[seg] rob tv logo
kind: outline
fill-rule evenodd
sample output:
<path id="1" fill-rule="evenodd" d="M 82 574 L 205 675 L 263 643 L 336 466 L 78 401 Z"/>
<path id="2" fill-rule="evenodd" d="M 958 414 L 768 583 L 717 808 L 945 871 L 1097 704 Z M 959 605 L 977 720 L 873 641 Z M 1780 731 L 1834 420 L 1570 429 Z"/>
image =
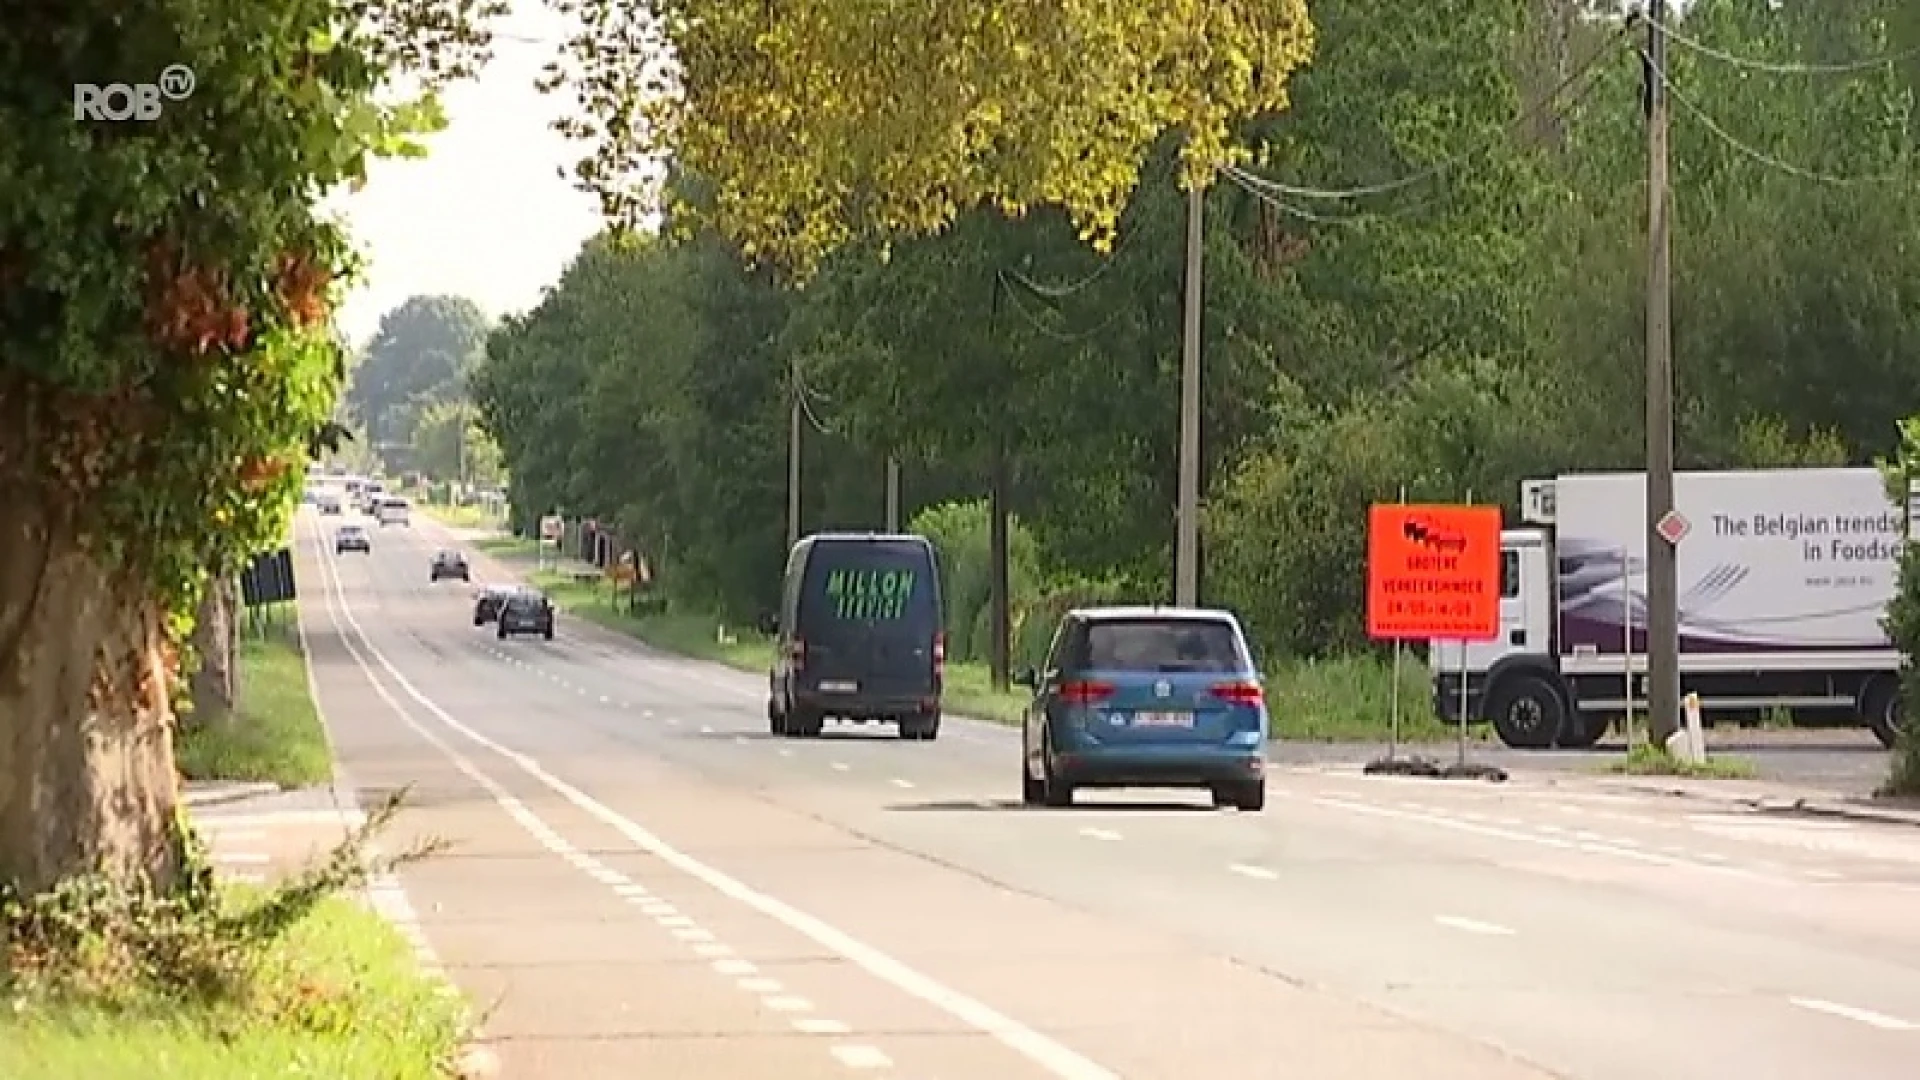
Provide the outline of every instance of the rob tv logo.
<path id="1" fill-rule="evenodd" d="M 75 83 L 73 99 L 73 117 L 75 121 L 152 122 L 161 116 L 165 101 L 182 102 L 193 93 L 196 83 L 195 73 L 185 64 L 172 64 L 163 69 L 156 82 L 128 84 L 124 83 Z"/>

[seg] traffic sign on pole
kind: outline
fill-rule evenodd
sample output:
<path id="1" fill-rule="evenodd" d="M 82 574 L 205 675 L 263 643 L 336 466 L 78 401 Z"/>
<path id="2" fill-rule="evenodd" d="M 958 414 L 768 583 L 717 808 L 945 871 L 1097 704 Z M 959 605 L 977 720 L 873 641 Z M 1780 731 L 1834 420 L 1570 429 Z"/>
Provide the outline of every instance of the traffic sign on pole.
<path id="1" fill-rule="evenodd" d="M 1376 639 L 1413 639 L 1488 640 L 1498 636 L 1500 628 L 1499 595 L 1501 511 L 1493 506 L 1375 504 L 1369 514 L 1367 613 L 1368 633 Z"/>

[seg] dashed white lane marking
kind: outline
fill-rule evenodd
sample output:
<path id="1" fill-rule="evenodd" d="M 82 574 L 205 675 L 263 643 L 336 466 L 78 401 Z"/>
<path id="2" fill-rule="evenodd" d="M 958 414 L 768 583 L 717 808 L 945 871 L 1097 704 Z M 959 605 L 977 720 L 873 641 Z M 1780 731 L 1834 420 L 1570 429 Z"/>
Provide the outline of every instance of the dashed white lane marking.
<path id="1" fill-rule="evenodd" d="M 705 735 L 714 733 L 714 729 L 709 725 L 701 725 L 699 730 L 701 734 Z"/>
<path id="2" fill-rule="evenodd" d="M 208 835 L 220 843 L 258 843 L 267 839 L 268 834 L 267 830 L 251 828 L 227 828 L 203 821 L 198 823 L 202 832 Z"/>
<path id="3" fill-rule="evenodd" d="M 643 710 L 642 715 L 643 719 L 652 719 L 655 717 L 655 713 L 651 710 Z"/>
<path id="4" fill-rule="evenodd" d="M 849 771 L 850 767 L 846 764 L 841 762 L 831 762 L 831 768 L 835 771 L 844 772 Z"/>
<path id="5" fill-rule="evenodd" d="M 1488 936 L 1513 936 L 1517 931 L 1501 925 L 1459 916 L 1447 915 L 1436 915 L 1433 920 L 1439 925 L 1469 933 Z"/>
<path id="6" fill-rule="evenodd" d="M 1079 829 L 1080 835 L 1093 839 L 1103 841 L 1117 841 L 1122 838 L 1120 833 L 1107 829 L 1090 827 Z"/>
<path id="7" fill-rule="evenodd" d="M 737 735 L 733 737 L 733 742 L 737 745 L 745 745 L 748 741 L 745 736 Z"/>
<path id="8" fill-rule="evenodd" d="M 1235 863 L 1229 865 L 1228 869 L 1233 872 L 1247 877 L 1262 880 L 1278 880 L 1278 875 L 1275 871 L 1262 867 L 1246 864 Z"/>
<path id="9" fill-rule="evenodd" d="M 782 748 L 778 750 L 779 756 L 784 757 L 791 758 L 795 752 L 787 748 Z"/>
<path id="10" fill-rule="evenodd" d="M 896 788 L 907 789 L 911 789 L 915 787 L 914 782 L 901 778 L 894 778 L 890 781 Z"/>
<path id="11" fill-rule="evenodd" d="M 859 1044 L 835 1046 L 832 1051 L 833 1056 L 848 1068 L 861 1070 L 889 1068 L 892 1064 L 891 1059 L 876 1047 Z"/>
<path id="12" fill-rule="evenodd" d="M 213 862 L 237 865 L 266 865 L 269 861 L 268 856 L 260 853 L 248 852 L 215 851 L 212 855 Z"/>
<path id="13" fill-rule="evenodd" d="M 672 906 L 651 896 L 645 888 L 573 845 L 518 799 L 418 726 L 411 715 L 373 675 L 355 645 L 342 633 L 342 640 L 376 692 L 402 720 L 440 748 L 460 770 L 492 796 L 496 804 L 547 849 L 654 918 L 657 923 L 711 962 L 717 973 L 754 976 L 755 966 L 732 956 L 732 950 Z M 369 900 L 395 923 L 419 953 L 424 967 L 439 971 L 439 965 L 396 879 L 381 877 L 369 890 Z M 783 1013 L 811 1013 L 815 1007 L 808 999 L 786 993 L 779 981 L 758 976 L 739 979 L 741 988 L 762 994 L 762 1004 L 771 1011 Z M 848 1034 L 851 1030 L 841 1022 L 810 1017 L 820 1034 Z M 342 628 L 329 596 L 328 613 L 337 630 Z M 362 630 L 359 638 L 369 651 L 379 655 Z M 339 601 L 350 622 L 354 619 L 342 595 Z M 331 583 L 336 593 L 340 590 L 336 573 Z M 449 984 L 444 989 L 455 996 L 459 992 Z M 232 858 L 247 860 L 253 856 L 240 855 Z M 396 672 L 394 679 L 405 682 Z"/>
<path id="14" fill-rule="evenodd" d="M 1790 1003 L 1800 1008 L 1850 1020 L 1882 1030 L 1902 1032 L 1920 1030 L 1920 1026 L 1904 1020 L 1869 1010 L 1820 999 L 1794 997 L 1789 999 Z"/>
<path id="15" fill-rule="evenodd" d="M 842 1035 L 850 1033 L 849 1027 L 842 1022 L 816 1017 L 795 1017 L 791 1025 L 802 1034 L 817 1035 Z"/>
<path id="16" fill-rule="evenodd" d="M 366 659 L 370 656 L 398 688 L 451 733 L 495 755 L 570 804 L 623 836 L 640 852 L 823 947 L 899 991 L 916 998 L 992 1038 L 1060 1080 L 1121 1080 L 1118 1074 L 982 1002 L 936 980 L 829 923 L 759 890 L 688 854 L 547 770 L 538 760 L 498 742 L 463 723 L 419 690 L 377 647 L 353 613 L 337 574 L 332 574 L 327 609 L 343 644 L 379 695 L 407 726 L 503 807 L 518 806 L 517 817 L 541 821 L 500 784 L 393 698 Z M 333 569 L 317 539 L 315 544 L 327 569 Z M 354 632 L 347 634 L 342 617 Z"/>
<path id="17" fill-rule="evenodd" d="M 606 695 L 600 695 L 598 699 L 599 703 L 603 705 L 611 704 L 611 699 Z"/>

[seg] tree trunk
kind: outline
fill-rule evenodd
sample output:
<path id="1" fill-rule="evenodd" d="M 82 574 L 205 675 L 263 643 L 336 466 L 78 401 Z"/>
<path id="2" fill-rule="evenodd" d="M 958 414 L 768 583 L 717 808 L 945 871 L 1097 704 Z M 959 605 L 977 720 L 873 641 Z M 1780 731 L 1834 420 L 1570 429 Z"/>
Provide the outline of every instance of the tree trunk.
<path id="1" fill-rule="evenodd" d="M 172 817 L 178 797 L 172 750 L 167 644 L 162 610 L 146 595 L 79 547 L 72 532 L 29 493 L 0 483 L 6 510 L 0 517 L 0 884 L 37 894 L 65 877 L 99 871 L 127 884 L 146 879 L 163 888 L 172 885 L 180 864 Z"/>
<path id="2" fill-rule="evenodd" d="M 200 662 L 191 680 L 193 711 L 191 722 L 197 725 L 224 724 L 231 719 L 238 700 L 237 635 L 235 581 L 221 577 L 210 583 L 197 615 L 192 644 Z"/>

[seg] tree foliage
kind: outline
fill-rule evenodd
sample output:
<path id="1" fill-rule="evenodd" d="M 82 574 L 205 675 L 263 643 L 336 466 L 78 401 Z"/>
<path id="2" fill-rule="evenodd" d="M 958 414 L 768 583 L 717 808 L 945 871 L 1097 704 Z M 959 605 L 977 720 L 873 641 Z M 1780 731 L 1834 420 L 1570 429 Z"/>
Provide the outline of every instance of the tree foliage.
<path id="1" fill-rule="evenodd" d="M 438 121 L 430 101 L 387 103 L 375 96 L 396 72 L 420 70 L 428 87 L 467 70 L 482 43 L 469 21 L 498 5 L 432 0 L 279 6 L 212 0 L 163 0 L 138 9 L 88 0 L 9 14 L 0 44 L 0 476 L 0 726 L 0 883 L 36 889 L 79 869 L 165 877 L 175 860 L 166 847 L 174 780 L 167 743 L 170 654 L 165 615 L 190 612 L 200 583 L 282 536 L 308 448 L 332 411 L 340 364 L 328 319 L 336 285 L 354 267 L 344 236 L 317 208 L 329 188 L 363 178 L 369 155 L 413 150 L 407 136 Z M 192 63 L 196 90 L 139 128 L 75 121 L 71 94 L 75 78 L 140 79 L 182 60 Z"/>
<path id="2" fill-rule="evenodd" d="M 462 296 L 413 296 L 383 316 L 378 330 L 353 368 L 346 395 L 347 405 L 373 443 L 404 443 L 414 441 L 418 425 L 428 409 L 465 399 L 465 381 L 482 350 L 490 326 L 486 317 L 472 301 Z"/>
<path id="3" fill-rule="evenodd" d="M 1169 130 L 1186 136 L 1189 182 L 1204 182 L 1212 168 L 1244 157 L 1231 138 L 1240 123 L 1287 107 L 1289 76 L 1309 58 L 1314 38 L 1305 0 L 1063 0 L 1042 4 L 1005 0 L 960 4 L 794 0 L 758 5 L 719 0 L 560 0 L 585 26 L 554 79 L 573 86 L 583 110 L 569 128 L 593 145 L 579 175 L 617 218 L 630 219 L 650 203 L 630 185 L 644 159 L 664 154 L 713 185 L 714 197 L 699 214 L 745 252 L 807 276 L 821 257 L 856 236 L 938 233 L 967 210 L 989 204 L 1014 212 L 1036 205 L 1065 206 L 1088 238 L 1108 240 L 1150 148 Z M 676 60 L 670 72 L 659 64 L 663 45 Z"/>

